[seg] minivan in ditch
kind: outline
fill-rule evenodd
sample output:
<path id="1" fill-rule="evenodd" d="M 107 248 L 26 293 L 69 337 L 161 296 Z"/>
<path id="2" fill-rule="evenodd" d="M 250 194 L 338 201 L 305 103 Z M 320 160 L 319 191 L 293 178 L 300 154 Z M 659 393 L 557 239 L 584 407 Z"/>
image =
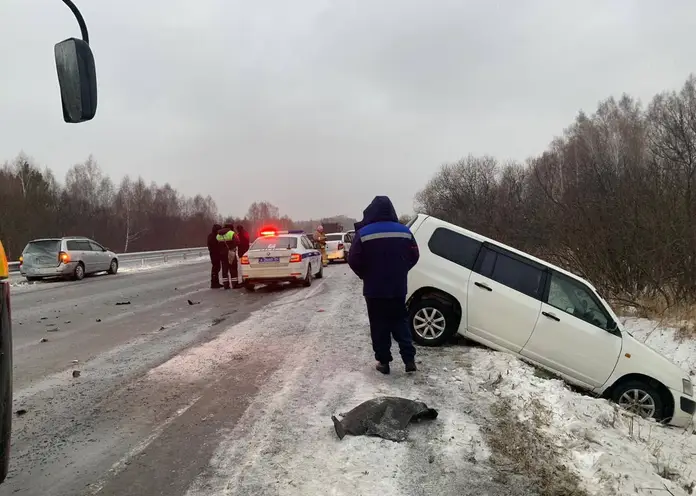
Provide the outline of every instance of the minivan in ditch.
<path id="1" fill-rule="evenodd" d="M 415 341 L 424 346 L 440 346 L 456 333 L 494 349 L 511 353 L 526 361 L 550 371 L 572 384 L 598 395 L 612 399 L 622 407 L 637 414 L 680 426 L 691 425 L 696 408 L 692 382 L 688 374 L 662 355 L 637 340 L 623 328 L 619 319 L 606 301 L 588 281 L 549 263 L 493 240 L 431 216 L 420 214 L 408 224 L 420 247 L 420 260 L 409 274 L 407 300 L 411 330 Z"/>

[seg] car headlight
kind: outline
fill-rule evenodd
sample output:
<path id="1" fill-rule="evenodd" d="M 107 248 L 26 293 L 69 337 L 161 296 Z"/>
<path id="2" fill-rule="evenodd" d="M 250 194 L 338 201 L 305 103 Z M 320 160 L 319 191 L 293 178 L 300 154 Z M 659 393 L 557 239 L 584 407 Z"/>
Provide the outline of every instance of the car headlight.
<path id="1" fill-rule="evenodd" d="M 684 379 L 682 380 L 683 384 L 683 393 L 689 396 L 693 396 L 693 386 L 692 382 L 688 379 Z"/>

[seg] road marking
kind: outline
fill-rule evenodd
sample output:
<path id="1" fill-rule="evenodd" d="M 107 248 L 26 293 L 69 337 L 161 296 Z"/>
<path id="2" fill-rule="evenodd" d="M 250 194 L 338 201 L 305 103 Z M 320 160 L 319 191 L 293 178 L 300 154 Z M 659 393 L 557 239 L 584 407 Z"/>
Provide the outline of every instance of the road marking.
<path id="1" fill-rule="evenodd" d="M 118 461 L 114 463 L 108 473 L 97 482 L 90 485 L 89 492 L 90 495 L 95 495 L 101 492 L 109 480 L 119 474 L 128 466 L 128 462 L 133 458 L 137 456 L 145 450 L 152 442 L 156 440 L 171 423 L 189 410 L 202 396 L 198 395 L 190 403 L 181 408 L 154 429 L 151 434 L 135 446 Z"/>

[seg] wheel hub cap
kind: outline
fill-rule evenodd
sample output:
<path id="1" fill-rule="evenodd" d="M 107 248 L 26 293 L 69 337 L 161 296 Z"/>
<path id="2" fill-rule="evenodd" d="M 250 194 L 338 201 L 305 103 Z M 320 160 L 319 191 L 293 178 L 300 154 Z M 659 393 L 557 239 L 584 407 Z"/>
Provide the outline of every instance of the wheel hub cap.
<path id="1" fill-rule="evenodd" d="M 646 391 L 638 389 L 630 389 L 622 394 L 619 400 L 619 405 L 623 408 L 632 413 L 637 414 L 644 418 L 648 418 L 653 416 L 656 408 L 654 399 Z"/>
<path id="2" fill-rule="evenodd" d="M 416 333 L 424 339 L 429 340 L 437 339 L 445 332 L 446 324 L 446 319 L 440 310 L 432 307 L 427 307 L 419 310 L 413 317 L 413 326 Z"/>

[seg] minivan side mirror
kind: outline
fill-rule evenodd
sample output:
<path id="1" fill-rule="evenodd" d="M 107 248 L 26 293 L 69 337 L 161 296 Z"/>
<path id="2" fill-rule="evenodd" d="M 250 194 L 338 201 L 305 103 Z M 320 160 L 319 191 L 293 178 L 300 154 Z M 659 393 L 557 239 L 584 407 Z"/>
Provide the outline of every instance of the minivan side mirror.
<path id="1" fill-rule="evenodd" d="M 54 48 L 55 58 L 61 97 L 64 122 L 70 123 L 78 123 L 90 120 L 95 117 L 97 105 L 97 93 L 96 72 L 94 58 L 89 44 L 81 39 L 69 38 L 56 44 Z"/>
<path id="2" fill-rule="evenodd" d="M 606 330 L 610 333 L 619 336 L 621 335 L 619 328 L 618 323 L 614 321 L 609 321 L 607 324 L 607 328 Z"/>

